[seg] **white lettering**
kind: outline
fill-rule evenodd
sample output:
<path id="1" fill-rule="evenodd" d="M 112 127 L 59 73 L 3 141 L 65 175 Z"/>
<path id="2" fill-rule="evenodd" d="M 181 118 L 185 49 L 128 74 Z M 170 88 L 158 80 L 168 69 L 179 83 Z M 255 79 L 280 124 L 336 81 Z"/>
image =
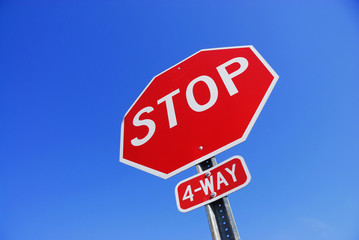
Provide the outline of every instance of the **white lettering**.
<path id="1" fill-rule="evenodd" d="M 213 180 L 213 176 L 213 175 L 209 177 L 211 178 L 205 178 L 205 183 L 203 183 L 203 180 L 200 180 L 200 183 L 205 194 L 206 195 L 208 195 L 208 189 L 210 189 L 212 193 L 213 191 L 214 193 Z"/>
<path id="2" fill-rule="evenodd" d="M 156 127 L 154 121 L 147 119 L 140 120 L 139 117 L 144 113 L 149 113 L 153 111 L 154 109 L 151 107 L 145 107 L 136 114 L 133 120 L 133 125 L 138 127 L 139 126 L 147 126 L 148 128 L 148 133 L 145 137 L 141 139 L 137 138 L 137 137 L 131 140 L 131 144 L 134 146 L 138 146 L 142 145 L 148 141 L 153 135 Z"/>
<path id="3" fill-rule="evenodd" d="M 224 183 L 227 187 L 229 185 L 228 183 L 221 173 L 222 172 L 218 172 L 217 175 L 217 190 L 220 190 L 220 185 Z"/>
<path id="4" fill-rule="evenodd" d="M 186 189 L 182 200 L 184 201 L 188 199 L 190 199 L 190 201 L 193 201 L 193 195 L 191 187 L 191 185 L 188 185 Z"/>
<path id="5" fill-rule="evenodd" d="M 246 59 L 242 57 L 238 57 L 232 59 L 217 67 L 217 70 L 221 77 L 223 82 L 227 89 L 230 95 L 231 96 L 239 92 L 238 91 L 238 90 L 233 82 L 233 78 L 244 72 L 247 68 L 249 64 L 247 60 L 248 59 Z M 229 74 L 225 68 L 234 63 L 238 63 L 240 64 L 240 68 L 233 72 Z"/>
<path id="6" fill-rule="evenodd" d="M 224 169 L 232 176 L 233 182 L 236 182 L 237 180 L 235 174 L 235 168 L 236 164 L 233 164 L 232 169 L 231 171 L 229 168 Z"/>
<path id="7" fill-rule="evenodd" d="M 167 115 L 168 113 L 169 127 L 171 128 L 177 125 L 177 123 L 175 111 L 172 97 L 180 92 L 179 89 L 176 89 L 176 90 L 170 93 L 164 97 L 158 100 L 157 103 L 158 104 L 164 102 L 166 103 Z"/>
<path id="8" fill-rule="evenodd" d="M 197 112 L 202 112 L 208 109 L 214 105 L 217 100 L 218 96 L 218 90 L 216 85 L 213 79 L 208 76 L 203 75 L 203 76 L 198 77 L 191 81 L 187 87 L 186 92 L 186 96 L 188 104 L 192 110 L 196 111 Z M 194 97 L 193 89 L 195 84 L 201 81 L 204 82 L 207 86 L 209 90 L 210 94 L 210 98 L 208 102 L 206 104 L 202 105 L 198 104 Z"/>

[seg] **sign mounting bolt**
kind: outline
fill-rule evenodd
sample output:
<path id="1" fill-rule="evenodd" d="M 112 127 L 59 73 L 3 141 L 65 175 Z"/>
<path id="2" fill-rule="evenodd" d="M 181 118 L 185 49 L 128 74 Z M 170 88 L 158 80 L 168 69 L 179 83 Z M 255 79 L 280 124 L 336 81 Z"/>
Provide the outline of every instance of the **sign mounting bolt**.
<path id="1" fill-rule="evenodd" d="M 210 195 L 211 198 L 217 197 L 215 196 L 217 195 L 216 192 L 212 192 Z"/>
<path id="2" fill-rule="evenodd" d="M 200 145 L 199 150 L 203 150 L 203 146 L 201 146 Z"/>
<path id="3" fill-rule="evenodd" d="M 211 172 L 206 172 L 205 175 L 205 177 L 209 177 L 211 174 Z"/>

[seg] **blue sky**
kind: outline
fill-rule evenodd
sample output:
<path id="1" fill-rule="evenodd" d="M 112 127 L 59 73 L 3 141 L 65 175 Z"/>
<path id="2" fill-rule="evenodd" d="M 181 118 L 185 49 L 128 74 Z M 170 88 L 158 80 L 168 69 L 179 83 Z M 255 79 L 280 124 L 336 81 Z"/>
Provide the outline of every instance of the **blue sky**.
<path id="1" fill-rule="evenodd" d="M 279 80 L 246 141 L 216 156 L 218 163 L 235 155 L 243 155 L 253 179 L 247 186 L 229 196 L 241 239 L 295 240 L 300 239 L 330 239 L 359 240 L 359 93 L 359 5 L 357 1 L 340 0 L 296 1 L 97 1 L 39 1 L 1 0 L 0 5 L 0 205 L 0 239 L 8 240 L 107 239 L 211 239 L 204 207 L 183 214 L 176 209 L 174 189 L 178 182 L 197 173 L 193 167 L 167 180 L 162 179 L 118 162 L 119 154 L 121 121 L 127 110 L 154 76 L 201 49 L 208 48 L 253 45 L 280 76 Z"/>

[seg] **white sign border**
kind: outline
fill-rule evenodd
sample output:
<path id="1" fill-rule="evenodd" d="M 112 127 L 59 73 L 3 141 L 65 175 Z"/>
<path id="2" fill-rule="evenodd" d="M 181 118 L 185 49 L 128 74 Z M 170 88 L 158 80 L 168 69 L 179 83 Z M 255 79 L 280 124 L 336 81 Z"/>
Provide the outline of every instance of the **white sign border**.
<path id="1" fill-rule="evenodd" d="M 218 164 L 207 170 L 197 174 L 184 180 L 183 180 L 176 185 L 175 190 L 176 202 L 178 210 L 183 213 L 191 211 L 205 205 L 210 204 L 210 203 L 229 195 L 230 194 L 248 185 L 251 179 L 251 176 L 248 169 L 243 157 L 238 155 L 236 155 L 226 160 L 219 164 Z M 200 175 L 204 175 L 207 172 L 213 171 L 213 170 L 230 161 L 236 158 L 240 160 L 245 172 L 247 179 L 243 184 L 227 192 L 217 196 L 204 202 L 187 209 L 182 209 L 180 206 L 178 193 L 178 189 L 179 185 L 192 179 Z"/>
<path id="2" fill-rule="evenodd" d="M 231 148 L 240 143 L 246 140 L 254 124 L 263 108 L 279 77 L 276 73 L 252 45 L 244 45 L 246 46 L 241 46 L 218 48 L 203 49 L 167 69 L 154 77 L 131 106 L 124 116 L 121 126 L 120 160 L 123 163 L 141 170 L 165 179 L 167 179 L 183 171 L 220 153 Z M 125 117 L 155 78 L 172 68 L 202 51 L 208 51 L 224 49 L 236 49 L 239 48 L 250 48 L 265 66 L 274 78 L 256 111 L 246 129 L 242 137 L 212 152 L 195 160 L 180 168 L 167 174 L 147 167 L 124 158 L 123 155 L 124 133 L 124 119 Z"/>

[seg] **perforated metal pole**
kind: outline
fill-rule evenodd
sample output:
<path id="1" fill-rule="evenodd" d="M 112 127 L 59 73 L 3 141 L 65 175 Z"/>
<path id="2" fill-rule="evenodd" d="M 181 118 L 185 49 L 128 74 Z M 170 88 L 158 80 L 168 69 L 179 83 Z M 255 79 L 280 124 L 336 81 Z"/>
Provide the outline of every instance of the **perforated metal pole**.
<path id="1" fill-rule="evenodd" d="M 227 197 L 224 197 L 205 206 L 206 211 L 208 219 L 213 240 L 240 240 L 239 234 L 237 229 L 231 208 Z M 217 163 L 214 157 L 211 158 L 195 166 L 198 173 L 202 172 L 218 164 Z"/>

